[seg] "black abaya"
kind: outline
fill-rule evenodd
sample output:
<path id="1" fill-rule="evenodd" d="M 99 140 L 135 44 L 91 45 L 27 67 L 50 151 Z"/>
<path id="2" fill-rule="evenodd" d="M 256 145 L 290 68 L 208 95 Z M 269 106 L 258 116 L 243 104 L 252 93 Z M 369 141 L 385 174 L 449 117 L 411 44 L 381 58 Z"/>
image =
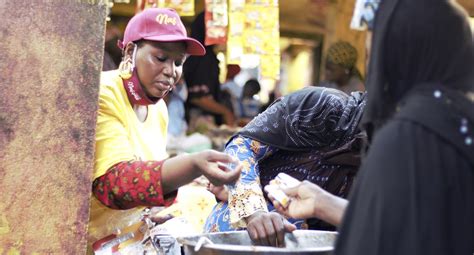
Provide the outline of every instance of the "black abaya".
<path id="1" fill-rule="evenodd" d="M 446 93 L 442 90 L 433 89 L 431 94 L 425 91 L 411 98 L 395 117 L 376 133 L 369 152 L 358 174 L 358 178 L 349 199 L 350 203 L 345 213 L 344 221 L 337 244 L 336 254 L 473 254 L 474 250 L 474 146 L 468 146 L 469 137 L 473 136 L 472 126 L 474 122 L 473 109 L 465 108 L 474 105 L 466 99 L 455 97 L 458 101 L 462 100 L 463 113 L 450 108 L 447 104 L 436 104 L 437 99 L 442 101 Z M 459 130 L 465 120 L 469 120 L 471 131 L 464 134 Z M 441 133 L 429 126 L 437 121 L 447 133 Z M 440 92 L 441 99 L 434 98 L 434 92 Z"/>
<path id="2" fill-rule="evenodd" d="M 368 100 L 362 123 L 372 139 L 371 145 L 359 171 L 340 230 L 335 253 L 339 254 L 474 254 L 474 101 L 471 96 L 474 92 L 474 47 L 472 34 L 465 15 L 451 0 L 385 0 L 381 3 L 375 19 L 367 87 Z"/>

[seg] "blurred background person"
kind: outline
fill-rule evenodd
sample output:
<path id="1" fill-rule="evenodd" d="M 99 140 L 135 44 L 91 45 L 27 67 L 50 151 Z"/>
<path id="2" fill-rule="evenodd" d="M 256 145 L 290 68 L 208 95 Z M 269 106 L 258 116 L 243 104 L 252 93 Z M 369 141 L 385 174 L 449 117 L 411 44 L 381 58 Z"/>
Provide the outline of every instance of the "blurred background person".
<path id="1" fill-rule="evenodd" d="M 254 117 L 259 114 L 261 109 L 262 105 L 259 95 L 261 88 L 259 81 L 256 79 L 250 79 L 245 83 L 243 87 L 242 94 L 239 101 L 240 109 L 240 113 L 239 118 L 246 120 L 247 123 Z"/>
<path id="2" fill-rule="evenodd" d="M 165 98 L 167 104 L 169 117 L 168 132 L 168 139 L 174 139 L 172 138 L 182 137 L 186 135 L 187 127 L 187 123 L 185 117 L 185 103 L 188 95 L 187 88 L 186 84 L 183 77 L 180 78 L 175 87 Z"/>
<path id="3" fill-rule="evenodd" d="M 243 86 L 242 86 L 237 83 L 236 82 L 234 78 L 240 73 L 241 69 L 239 65 L 233 64 L 228 64 L 227 66 L 226 81 L 222 84 L 221 89 L 221 90 L 225 91 L 229 91 L 230 94 L 235 98 L 240 98 L 242 94 L 242 92 Z"/>
<path id="4" fill-rule="evenodd" d="M 228 64 L 227 66 L 226 81 L 222 84 L 221 89 L 222 100 L 224 104 L 227 108 L 232 109 L 233 114 L 237 119 L 240 115 L 240 106 L 239 104 L 242 92 L 243 86 L 237 83 L 234 78 L 240 73 L 241 69 L 239 65 L 232 64 Z"/>
<path id="5" fill-rule="evenodd" d="M 325 66 L 325 78 L 326 80 L 321 83 L 321 86 L 335 88 L 349 94 L 356 91 L 364 91 L 365 89 L 362 77 L 356 66 L 358 55 L 357 50 L 349 43 L 342 40 L 331 45 L 328 50 Z"/>
<path id="6" fill-rule="evenodd" d="M 206 45 L 206 54 L 203 56 L 191 56 L 185 61 L 183 72 L 188 89 L 187 112 L 187 118 L 191 128 L 198 118 L 206 116 L 209 121 L 218 125 L 225 124 L 229 126 L 235 126 L 235 117 L 231 109 L 222 103 L 220 90 L 219 71 L 219 61 L 214 50 L 214 45 Z M 205 38 L 205 27 L 204 12 L 199 13 L 191 25 L 191 37 L 204 44 Z"/>
<path id="7" fill-rule="evenodd" d="M 112 20 L 107 22 L 106 27 L 105 39 L 104 48 L 104 52 L 103 65 L 102 70 L 105 71 L 113 70 L 117 69 L 122 57 L 122 53 L 120 48 L 118 47 L 117 43 L 120 38 L 122 38 L 122 33 L 118 26 Z"/>

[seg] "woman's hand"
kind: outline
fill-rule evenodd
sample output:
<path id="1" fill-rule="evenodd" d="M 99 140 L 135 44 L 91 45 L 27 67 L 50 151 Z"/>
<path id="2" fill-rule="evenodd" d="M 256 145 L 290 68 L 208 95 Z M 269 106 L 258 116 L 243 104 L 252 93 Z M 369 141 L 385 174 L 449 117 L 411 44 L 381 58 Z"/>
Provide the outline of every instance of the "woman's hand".
<path id="1" fill-rule="evenodd" d="M 284 193 L 292 199 L 286 209 L 280 204 L 269 194 L 268 195 L 274 206 L 278 211 L 287 217 L 296 218 L 308 218 L 315 217 L 337 226 L 341 223 L 344 212 L 348 202 L 347 200 L 340 198 L 329 193 L 317 185 L 308 181 L 304 181 L 294 188 L 283 189 Z M 266 186 L 265 189 L 268 193 Z"/>
<path id="2" fill-rule="evenodd" d="M 283 216 L 277 213 L 273 212 L 264 212 L 260 211 L 253 214 L 246 219 L 247 223 L 247 230 L 251 239 L 258 244 L 266 246 L 284 247 L 284 240 L 285 232 L 293 232 L 296 228 L 293 224 L 289 223 Z"/>
<path id="3" fill-rule="evenodd" d="M 161 175 L 163 193 L 167 194 L 190 182 L 203 174 L 213 185 L 220 186 L 224 184 L 231 184 L 238 180 L 242 167 L 238 160 L 224 153 L 212 150 L 206 150 L 206 151 L 190 154 L 184 154 L 165 160 L 163 163 Z M 229 164 L 235 165 L 235 169 L 229 169 L 226 165 Z"/>
<path id="4" fill-rule="evenodd" d="M 212 183 L 209 183 L 207 189 L 209 191 L 214 194 L 216 198 L 220 201 L 227 202 L 228 200 L 228 191 L 224 185 L 220 186 L 213 185 Z"/>
<path id="5" fill-rule="evenodd" d="M 192 155 L 193 165 L 195 169 L 203 175 L 207 177 L 212 184 L 216 186 L 220 186 L 224 184 L 231 184 L 236 182 L 240 176 L 240 174 L 242 167 L 238 160 L 224 153 L 219 152 L 212 150 L 209 150 L 201 152 Z M 230 163 L 236 166 L 234 169 L 231 169 L 226 165 Z"/>
<path id="6" fill-rule="evenodd" d="M 285 208 L 268 192 L 268 196 L 277 210 L 284 215 L 288 217 L 295 218 L 304 219 L 308 218 L 315 217 L 315 208 L 318 203 L 318 199 L 325 191 L 318 186 L 314 184 L 304 180 L 301 184 L 293 188 L 283 189 L 284 193 L 291 198 L 291 202 L 289 204 L 287 208 Z M 268 191 L 266 186 L 264 191 Z"/>

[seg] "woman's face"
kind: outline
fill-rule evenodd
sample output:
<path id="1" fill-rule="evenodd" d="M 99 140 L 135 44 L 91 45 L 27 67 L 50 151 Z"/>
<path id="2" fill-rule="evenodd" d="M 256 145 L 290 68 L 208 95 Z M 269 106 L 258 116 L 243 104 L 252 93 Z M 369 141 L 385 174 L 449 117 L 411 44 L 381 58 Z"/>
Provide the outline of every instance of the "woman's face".
<path id="1" fill-rule="evenodd" d="M 175 85 L 181 77 L 183 65 L 186 58 L 186 44 L 183 42 L 164 42 L 142 41 L 138 47 L 136 55 L 135 66 L 137 69 L 138 77 L 145 92 L 148 96 L 158 98 L 163 98 Z"/>

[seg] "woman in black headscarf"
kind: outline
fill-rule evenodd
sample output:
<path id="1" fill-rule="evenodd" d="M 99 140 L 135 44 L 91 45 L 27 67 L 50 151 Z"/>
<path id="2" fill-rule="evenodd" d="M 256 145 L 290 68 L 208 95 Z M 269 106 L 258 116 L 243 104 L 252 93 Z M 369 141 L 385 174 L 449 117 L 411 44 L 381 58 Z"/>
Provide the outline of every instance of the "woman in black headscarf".
<path id="1" fill-rule="evenodd" d="M 368 100 L 362 123 L 369 135 L 371 146 L 358 174 L 354 188 L 351 192 L 337 242 L 335 254 L 473 254 L 474 249 L 474 46 L 472 34 L 465 13 L 454 2 L 446 0 L 382 0 L 375 19 L 367 86 Z M 290 216 L 305 210 L 311 216 L 311 209 L 318 206 L 312 197 L 301 192 L 312 185 L 304 182 L 300 187 L 284 191 L 290 195 L 299 195 L 284 212 Z"/>
<path id="2" fill-rule="evenodd" d="M 237 185 L 229 187 L 229 197 L 219 198 L 223 200 L 214 208 L 205 226 L 206 232 L 228 231 L 246 227 L 252 239 L 263 245 L 282 245 L 284 232 L 293 230 L 294 226 L 287 223 L 281 215 L 271 211 L 273 207 L 268 207 L 261 188 L 282 171 L 300 180 L 307 180 L 317 184 L 330 193 L 340 197 L 346 197 L 350 189 L 360 163 L 360 149 L 366 135 L 358 128 L 365 105 L 365 93 L 355 92 L 350 95 L 338 90 L 319 87 L 309 87 L 280 98 L 262 113 L 257 116 L 232 138 L 226 145 L 226 153 L 238 158 L 244 167 Z M 306 222 L 310 229 L 334 230 L 334 226 L 316 219 L 311 219 Z M 296 227 L 305 227 L 302 220 L 294 220 Z"/>
<path id="3" fill-rule="evenodd" d="M 474 254 L 474 141 L 474 48 L 472 34 L 465 13 L 453 2 L 445 0 L 383 0 L 376 15 L 367 85 L 368 95 L 367 108 L 362 121 L 373 141 L 359 173 L 359 179 L 351 195 L 336 247 L 336 254 Z"/>

